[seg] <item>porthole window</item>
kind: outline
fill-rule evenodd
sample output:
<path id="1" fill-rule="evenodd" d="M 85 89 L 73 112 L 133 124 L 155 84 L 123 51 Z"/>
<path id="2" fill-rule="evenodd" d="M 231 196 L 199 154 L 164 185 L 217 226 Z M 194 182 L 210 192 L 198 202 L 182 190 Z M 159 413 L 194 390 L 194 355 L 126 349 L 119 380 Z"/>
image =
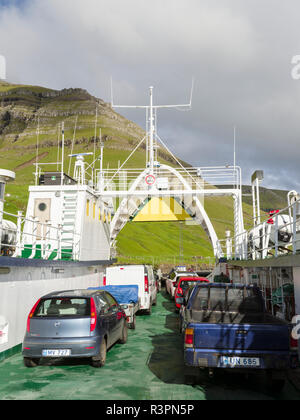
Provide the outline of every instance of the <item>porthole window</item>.
<path id="1" fill-rule="evenodd" d="M 44 203 L 40 203 L 38 207 L 41 212 L 42 210 L 42 212 L 46 210 L 47 209 L 47 205 Z"/>

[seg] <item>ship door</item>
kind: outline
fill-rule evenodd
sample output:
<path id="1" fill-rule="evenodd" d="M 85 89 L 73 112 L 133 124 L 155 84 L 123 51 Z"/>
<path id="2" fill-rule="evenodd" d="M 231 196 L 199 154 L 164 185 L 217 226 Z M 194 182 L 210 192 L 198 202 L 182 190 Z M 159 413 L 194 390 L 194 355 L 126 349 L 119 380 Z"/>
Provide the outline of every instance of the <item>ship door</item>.
<path id="1" fill-rule="evenodd" d="M 43 199 L 35 199 L 34 206 L 34 217 L 36 217 L 38 222 L 41 223 L 47 223 L 50 219 L 50 214 L 51 200 L 50 198 L 47 198 Z M 37 229 L 37 239 L 39 240 L 41 239 L 42 229 L 42 225 L 38 224 Z"/>

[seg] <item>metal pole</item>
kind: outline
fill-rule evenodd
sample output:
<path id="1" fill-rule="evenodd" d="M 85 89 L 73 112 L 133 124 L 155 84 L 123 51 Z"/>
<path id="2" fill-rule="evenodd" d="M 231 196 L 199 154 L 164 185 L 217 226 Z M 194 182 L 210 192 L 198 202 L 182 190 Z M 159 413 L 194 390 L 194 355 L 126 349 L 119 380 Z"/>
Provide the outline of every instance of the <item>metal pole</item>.
<path id="1" fill-rule="evenodd" d="M 61 260 L 62 242 L 61 244 L 62 234 L 62 225 L 60 224 L 58 224 L 57 235 L 57 259 L 60 260 Z"/>
<path id="2" fill-rule="evenodd" d="M 63 185 L 64 173 L 64 121 L 62 124 L 62 155 L 61 172 L 61 186 Z"/>
<path id="3" fill-rule="evenodd" d="M 101 128 L 100 131 L 100 146 L 101 150 L 100 165 L 100 192 L 104 191 L 103 190 L 103 184 L 104 186 L 103 179 L 103 154 L 104 144 L 102 143 L 101 132 Z"/>
<path id="4" fill-rule="evenodd" d="M 278 257 L 278 214 L 276 214 L 275 223 L 275 257 Z"/>
<path id="5" fill-rule="evenodd" d="M 154 165 L 154 135 L 153 116 L 153 87 L 150 87 L 150 146 L 150 174 L 153 175 Z"/>
<path id="6" fill-rule="evenodd" d="M 253 211 L 253 226 L 255 227 L 257 225 L 256 210 L 256 204 L 255 187 L 253 183 L 252 185 L 252 195 Z"/>
<path id="7" fill-rule="evenodd" d="M 39 142 L 39 136 L 40 132 L 39 123 L 39 116 L 38 118 L 37 135 L 36 152 L 36 163 L 35 167 L 36 165 L 35 178 L 35 184 L 37 187 L 38 183 L 38 158 Z"/>
<path id="8" fill-rule="evenodd" d="M 297 218 L 297 214 L 296 210 L 297 202 L 295 202 L 294 201 L 292 210 L 293 214 L 292 231 L 293 231 L 292 246 L 293 253 L 295 256 L 297 249 L 297 227 L 296 222 Z"/>
<path id="9" fill-rule="evenodd" d="M 261 223 L 260 210 L 260 205 L 259 188 L 259 181 L 257 177 L 256 180 L 256 191 L 257 207 L 257 224 L 259 225 Z"/>
<path id="10" fill-rule="evenodd" d="M 236 165 L 236 126 L 234 126 L 234 175 L 235 177 Z M 235 180 L 235 186 L 233 187 L 237 188 L 236 179 Z"/>
<path id="11" fill-rule="evenodd" d="M 21 256 L 22 252 L 21 237 L 22 223 L 22 219 L 23 213 L 22 211 L 18 211 L 17 228 L 17 237 L 16 252 L 15 256 Z"/>

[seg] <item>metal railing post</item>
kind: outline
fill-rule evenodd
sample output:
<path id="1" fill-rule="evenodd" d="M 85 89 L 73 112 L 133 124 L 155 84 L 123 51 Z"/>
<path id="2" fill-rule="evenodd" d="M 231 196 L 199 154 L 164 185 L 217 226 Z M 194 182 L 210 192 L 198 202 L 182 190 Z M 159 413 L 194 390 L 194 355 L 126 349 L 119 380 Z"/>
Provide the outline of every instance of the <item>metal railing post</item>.
<path id="1" fill-rule="evenodd" d="M 57 234 L 57 259 L 61 260 L 61 253 L 62 249 L 61 244 L 62 246 L 61 242 L 62 234 L 62 225 L 60 224 L 58 225 Z"/>
<path id="2" fill-rule="evenodd" d="M 275 219 L 275 256 L 277 259 L 278 255 L 278 214 L 276 214 Z"/>
<path id="3" fill-rule="evenodd" d="M 297 202 L 294 202 L 292 208 L 293 215 L 292 230 L 293 231 L 292 244 L 293 253 L 295 256 L 297 249 L 297 211 Z"/>
<path id="4" fill-rule="evenodd" d="M 18 211 L 17 225 L 16 244 L 16 250 L 14 256 L 17 257 L 21 256 L 22 254 L 22 242 L 21 244 L 22 238 L 22 219 L 23 213 L 22 211 Z"/>

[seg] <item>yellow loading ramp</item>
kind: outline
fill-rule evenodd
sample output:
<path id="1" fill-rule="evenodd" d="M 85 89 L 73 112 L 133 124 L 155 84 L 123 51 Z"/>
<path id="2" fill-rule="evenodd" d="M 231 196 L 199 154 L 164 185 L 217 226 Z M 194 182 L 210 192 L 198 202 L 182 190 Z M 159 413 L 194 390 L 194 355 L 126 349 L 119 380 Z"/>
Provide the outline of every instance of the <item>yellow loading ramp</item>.
<path id="1" fill-rule="evenodd" d="M 192 218 L 186 211 L 182 206 L 176 199 L 168 197 L 153 197 L 140 207 L 142 208 L 133 216 L 132 221 L 135 222 L 148 222 L 175 221 L 179 221 L 192 220 Z"/>

